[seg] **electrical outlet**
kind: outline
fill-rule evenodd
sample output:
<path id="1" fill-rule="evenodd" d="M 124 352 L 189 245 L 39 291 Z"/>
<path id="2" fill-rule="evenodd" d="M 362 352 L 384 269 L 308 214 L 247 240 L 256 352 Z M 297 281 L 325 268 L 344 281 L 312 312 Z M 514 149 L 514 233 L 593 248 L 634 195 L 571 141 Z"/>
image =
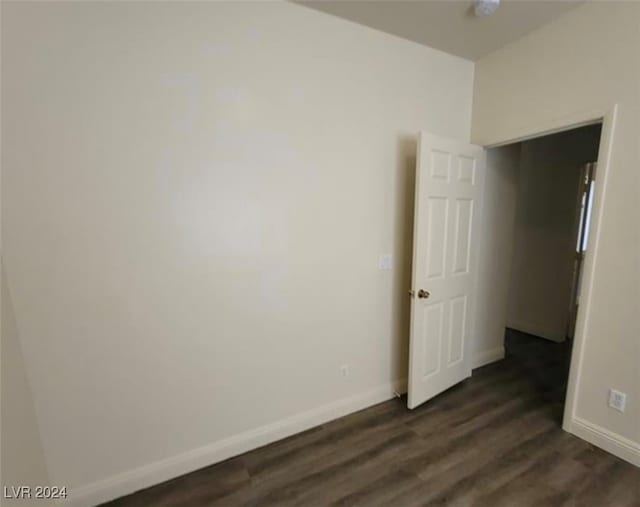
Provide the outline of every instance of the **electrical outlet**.
<path id="1" fill-rule="evenodd" d="M 626 394 L 616 390 L 610 388 L 609 394 L 609 398 L 608 403 L 610 407 L 621 412 L 624 412 L 626 403 Z"/>
<path id="2" fill-rule="evenodd" d="M 348 377 L 350 373 L 348 364 L 345 364 L 340 367 L 340 372 L 342 377 L 344 378 Z"/>

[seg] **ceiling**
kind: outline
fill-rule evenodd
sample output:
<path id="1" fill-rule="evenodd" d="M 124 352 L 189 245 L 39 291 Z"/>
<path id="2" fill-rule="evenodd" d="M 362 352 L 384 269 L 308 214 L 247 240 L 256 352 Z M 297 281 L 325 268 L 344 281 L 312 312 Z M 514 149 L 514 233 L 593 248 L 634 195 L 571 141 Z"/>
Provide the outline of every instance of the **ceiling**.
<path id="1" fill-rule="evenodd" d="M 392 34 L 474 61 L 511 42 L 581 4 L 583 0 L 502 0 L 500 7 L 492 16 L 476 17 L 473 12 L 472 1 L 456 0 L 298 0 L 296 3 Z"/>

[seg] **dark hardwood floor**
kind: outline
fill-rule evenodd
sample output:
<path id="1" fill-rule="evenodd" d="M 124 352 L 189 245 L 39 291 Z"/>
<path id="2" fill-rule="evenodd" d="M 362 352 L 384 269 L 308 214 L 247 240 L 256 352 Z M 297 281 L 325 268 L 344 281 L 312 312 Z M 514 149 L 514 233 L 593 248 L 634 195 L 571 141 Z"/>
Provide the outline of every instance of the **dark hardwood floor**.
<path id="1" fill-rule="evenodd" d="M 507 359 L 474 371 L 472 377 L 413 411 L 407 409 L 404 399 L 394 399 L 245 454 L 112 502 L 109 506 L 271 506 L 378 505 L 401 506 L 428 505 L 467 506 L 503 506 L 640 507 L 640 470 L 562 431 L 560 426 L 570 348 L 508 330 L 505 340 Z"/>

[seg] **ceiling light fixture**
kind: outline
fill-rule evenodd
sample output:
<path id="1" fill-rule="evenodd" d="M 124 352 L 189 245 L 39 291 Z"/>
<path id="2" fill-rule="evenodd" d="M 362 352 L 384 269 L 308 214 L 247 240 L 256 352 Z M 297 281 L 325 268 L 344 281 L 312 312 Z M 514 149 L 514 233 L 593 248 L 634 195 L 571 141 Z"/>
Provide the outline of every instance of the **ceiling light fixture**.
<path id="1" fill-rule="evenodd" d="M 486 16 L 491 14 L 495 12 L 499 5 L 500 0 L 474 0 L 474 11 L 477 16 Z"/>

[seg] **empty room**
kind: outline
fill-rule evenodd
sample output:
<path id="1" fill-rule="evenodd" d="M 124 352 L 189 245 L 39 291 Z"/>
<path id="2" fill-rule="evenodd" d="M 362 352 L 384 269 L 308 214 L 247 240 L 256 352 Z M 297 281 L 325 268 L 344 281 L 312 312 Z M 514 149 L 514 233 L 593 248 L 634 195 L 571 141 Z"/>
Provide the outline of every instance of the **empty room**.
<path id="1" fill-rule="evenodd" d="M 385 505 L 638 507 L 640 503 L 640 71 L 640 2 L 567 0 L 51 1 L 4 0 L 0 2 L 1 174 L 0 506 L 272 506 Z"/>

